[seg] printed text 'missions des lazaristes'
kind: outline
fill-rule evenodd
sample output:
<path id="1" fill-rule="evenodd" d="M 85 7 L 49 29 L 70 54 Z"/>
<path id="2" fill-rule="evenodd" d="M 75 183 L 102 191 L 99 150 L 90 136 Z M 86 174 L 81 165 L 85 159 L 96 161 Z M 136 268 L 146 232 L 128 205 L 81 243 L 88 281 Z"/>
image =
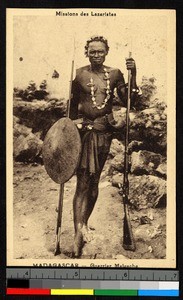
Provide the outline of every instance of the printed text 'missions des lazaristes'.
<path id="1" fill-rule="evenodd" d="M 68 12 L 60 11 L 56 11 L 56 16 L 67 17 L 67 16 L 74 17 L 81 16 L 85 17 L 90 16 L 97 16 L 101 17 L 99 16 L 115 17 L 116 15 L 116 13 L 108 12 L 92 12 L 94 11 L 87 12 L 81 11 L 83 12 L 74 12 L 66 11 Z"/>

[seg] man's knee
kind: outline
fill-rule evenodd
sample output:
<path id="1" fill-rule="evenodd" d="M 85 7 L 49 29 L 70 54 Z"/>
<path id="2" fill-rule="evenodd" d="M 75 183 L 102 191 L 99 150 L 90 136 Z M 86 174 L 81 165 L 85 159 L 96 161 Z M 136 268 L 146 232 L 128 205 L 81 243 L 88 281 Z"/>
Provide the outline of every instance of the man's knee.
<path id="1" fill-rule="evenodd" d="M 90 198 L 91 196 L 92 200 L 95 200 L 95 202 L 98 196 L 98 191 L 99 193 L 98 188 L 95 188 L 94 190 L 93 188 L 90 194 Z"/>
<path id="2" fill-rule="evenodd" d="M 99 187 L 98 188 L 99 184 L 99 176 L 93 176 L 90 186 L 90 196 L 92 199 L 96 199 L 98 195 Z"/>
<path id="3" fill-rule="evenodd" d="M 83 173 L 79 172 L 81 173 L 77 174 L 77 190 L 85 191 L 88 187 L 89 185 L 90 179 L 89 175 L 84 172 Z"/>

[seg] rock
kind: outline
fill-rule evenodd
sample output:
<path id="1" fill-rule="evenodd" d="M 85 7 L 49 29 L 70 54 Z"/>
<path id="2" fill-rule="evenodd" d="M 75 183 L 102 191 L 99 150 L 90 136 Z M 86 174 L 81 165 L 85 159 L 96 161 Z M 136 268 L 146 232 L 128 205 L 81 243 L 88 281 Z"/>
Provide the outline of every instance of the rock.
<path id="1" fill-rule="evenodd" d="M 160 195 L 156 200 L 154 204 L 155 209 L 156 208 L 159 208 L 166 207 L 166 201 L 167 199 L 166 194 L 162 194 L 164 195 Z"/>
<path id="2" fill-rule="evenodd" d="M 125 149 L 123 144 L 117 139 L 113 139 L 111 144 L 109 156 L 108 162 L 110 163 L 108 164 L 107 165 L 105 174 L 110 176 L 114 174 L 115 170 L 116 171 L 122 172 L 124 168 L 124 149 Z M 112 156 L 112 159 L 109 158 L 111 158 Z"/>
<path id="3" fill-rule="evenodd" d="M 157 87 L 155 84 L 156 79 L 154 77 L 148 78 L 144 76 L 142 78 L 142 82 L 141 82 L 140 87 L 141 95 L 140 93 L 139 98 L 138 96 L 134 105 L 136 109 L 141 110 L 145 108 L 150 107 L 152 104 L 152 100 L 157 91 Z"/>
<path id="4" fill-rule="evenodd" d="M 119 188 L 119 185 L 122 184 L 123 180 L 123 174 L 119 173 L 117 174 L 115 174 L 112 178 L 112 186 Z"/>
<path id="5" fill-rule="evenodd" d="M 20 124 L 16 123 L 14 126 L 13 131 L 13 137 L 15 138 L 20 136 L 21 135 L 25 137 L 29 135 L 32 131 L 32 129 Z"/>
<path id="6" fill-rule="evenodd" d="M 159 107 L 158 105 L 154 107 L 151 107 L 140 112 L 137 111 L 133 120 L 130 125 L 130 141 L 135 140 L 139 141 L 143 141 L 143 143 L 146 147 L 147 150 L 165 155 L 166 153 L 167 140 L 166 135 L 167 137 L 167 129 L 166 114 L 165 109 L 163 110 L 161 106 Z"/>
<path id="7" fill-rule="evenodd" d="M 124 255 L 120 254 L 118 255 L 112 255 L 113 260 L 114 259 L 121 260 L 127 259 L 126 258 Z"/>
<path id="8" fill-rule="evenodd" d="M 110 153 L 109 154 L 113 157 L 114 157 L 118 154 L 121 154 L 121 156 L 124 152 L 124 146 L 121 141 L 120 141 L 117 139 L 113 139 L 111 145 L 110 149 Z"/>
<path id="9" fill-rule="evenodd" d="M 24 101 L 22 100 L 17 100 L 15 97 L 13 105 L 13 112 L 14 116 L 19 118 L 22 124 L 30 128 L 32 128 L 32 132 L 35 133 L 40 132 L 41 139 L 44 139 L 46 133 L 51 126 L 59 119 L 65 115 L 66 109 L 66 101 L 63 99 L 52 99 L 49 101 L 41 100 L 37 100 L 35 99 L 31 102 Z"/>
<path id="10" fill-rule="evenodd" d="M 148 208 L 162 207 L 166 207 L 166 181 L 162 179 L 155 176 L 150 175 L 146 175 L 138 176 L 129 175 L 129 200 L 131 204 L 134 208 L 138 210 Z M 123 175 L 121 174 L 117 174 L 112 177 L 112 185 L 116 187 L 120 187 L 118 186 L 123 183 Z"/>
<path id="11" fill-rule="evenodd" d="M 148 249 L 151 254 L 153 250 L 151 246 L 149 246 Z"/>
<path id="12" fill-rule="evenodd" d="M 143 150 L 144 149 L 144 145 L 142 141 L 137 141 L 135 140 L 130 142 L 128 147 L 129 151 L 129 153 L 131 153 L 135 151 Z"/>
<path id="13" fill-rule="evenodd" d="M 160 164 L 156 170 L 155 170 L 158 176 L 166 178 L 167 174 L 167 166 L 166 162 L 164 162 Z"/>
<path id="14" fill-rule="evenodd" d="M 22 224 L 21 226 L 22 228 L 26 228 L 27 226 L 27 224 Z"/>
<path id="15" fill-rule="evenodd" d="M 120 130 L 122 130 L 122 127 L 123 129 L 126 123 L 126 108 L 123 107 L 123 108 L 117 110 L 113 110 L 113 117 L 115 122 L 114 127 Z"/>
<path id="16" fill-rule="evenodd" d="M 18 123 L 20 123 L 20 119 L 18 117 L 14 116 L 13 117 L 13 126 L 14 126 Z"/>
<path id="17" fill-rule="evenodd" d="M 147 217 L 149 216 L 141 216 L 140 221 L 141 226 L 142 225 L 147 224 L 151 224 L 151 222 L 150 218 Z"/>
<path id="18" fill-rule="evenodd" d="M 111 173 L 111 169 L 113 170 L 117 170 L 119 172 L 123 172 L 124 168 L 124 155 L 122 154 L 118 154 L 111 160 L 111 164 L 110 168 L 109 173 Z"/>
<path id="19" fill-rule="evenodd" d="M 13 154 L 14 158 L 16 161 L 27 162 L 32 162 L 36 160 L 40 155 L 43 142 L 33 134 L 31 128 L 28 128 L 25 126 L 17 123 L 14 127 L 13 149 Z"/>
<path id="20" fill-rule="evenodd" d="M 166 205 L 166 203 L 162 201 L 162 197 L 166 198 L 166 181 L 164 180 L 151 175 L 144 175 L 142 176 L 137 176 L 131 177 L 130 184 L 130 189 L 129 194 L 130 202 L 136 207 L 139 209 L 151 207 L 157 207 L 157 205 L 167 206 Z"/>
<path id="21" fill-rule="evenodd" d="M 153 242 L 152 246 L 153 250 L 153 255 L 154 253 L 155 258 L 165 258 L 166 256 L 166 244 L 165 237 L 163 240 L 162 235 L 161 233 L 160 235 L 155 237 L 154 239 L 153 237 Z"/>
<path id="22" fill-rule="evenodd" d="M 154 220 L 154 216 L 152 211 L 150 209 L 148 213 L 148 217 L 152 222 Z"/>
<path id="23" fill-rule="evenodd" d="M 142 226 L 138 226 L 138 227 L 134 229 L 134 235 L 136 240 L 140 240 L 139 239 L 145 242 L 150 241 L 149 231 L 149 227 L 150 225 L 148 224 L 146 224 Z"/>
<path id="24" fill-rule="evenodd" d="M 29 241 L 31 239 L 28 237 L 22 237 L 22 240 L 25 241 Z"/>
<path id="25" fill-rule="evenodd" d="M 159 172 L 156 170 L 160 170 L 160 164 L 161 164 L 164 159 L 161 154 L 159 154 L 144 150 L 141 150 L 137 152 L 133 152 L 131 156 L 131 171 L 133 174 L 140 175 L 147 174 L 151 175 L 155 175 L 159 174 L 161 175 L 160 171 Z"/>
<path id="26" fill-rule="evenodd" d="M 151 233 L 149 233 L 151 238 L 154 238 L 162 234 L 162 230 L 161 225 L 157 225 L 153 228 L 154 229 L 149 232 Z"/>

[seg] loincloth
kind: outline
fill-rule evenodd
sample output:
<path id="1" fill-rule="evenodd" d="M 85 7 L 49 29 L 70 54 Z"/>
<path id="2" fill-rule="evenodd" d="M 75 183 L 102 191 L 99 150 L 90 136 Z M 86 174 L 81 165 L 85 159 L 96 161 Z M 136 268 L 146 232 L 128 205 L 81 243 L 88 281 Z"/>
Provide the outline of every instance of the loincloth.
<path id="1" fill-rule="evenodd" d="M 88 119 L 83 122 L 87 124 L 80 132 L 81 136 L 82 148 L 81 156 L 78 170 L 84 169 L 91 174 L 95 174 L 100 171 L 101 167 L 100 166 L 100 159 L 104 154 L 105 156 L 109 153 L 112 137 L 112 133 L 108 131 L 108 123 L 105 117 L 101 117 L 94 120 L 95 121 L 88 120 Z"/>

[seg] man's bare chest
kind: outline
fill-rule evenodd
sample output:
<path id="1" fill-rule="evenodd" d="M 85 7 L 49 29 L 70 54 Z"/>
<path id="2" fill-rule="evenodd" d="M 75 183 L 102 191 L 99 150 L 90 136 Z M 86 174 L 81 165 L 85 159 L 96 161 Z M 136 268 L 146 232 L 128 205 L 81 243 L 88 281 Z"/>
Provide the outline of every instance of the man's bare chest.
<path id="1" fill-rule="evenodd" d="M 106 71 L 100 72 L 94 72 L 84 71 L 78 76 L 78 80 L 80 91 L 86 94 L 91 94 L 91 92 L 96 93 L 96 94 L 101 93 L 105 94 L 107 92 L 105 91 L 113 92 L 113 91 L 115 87 L 115 77 L 113 76 L 111 76 L 111 72 L 104 72 Z"/>

